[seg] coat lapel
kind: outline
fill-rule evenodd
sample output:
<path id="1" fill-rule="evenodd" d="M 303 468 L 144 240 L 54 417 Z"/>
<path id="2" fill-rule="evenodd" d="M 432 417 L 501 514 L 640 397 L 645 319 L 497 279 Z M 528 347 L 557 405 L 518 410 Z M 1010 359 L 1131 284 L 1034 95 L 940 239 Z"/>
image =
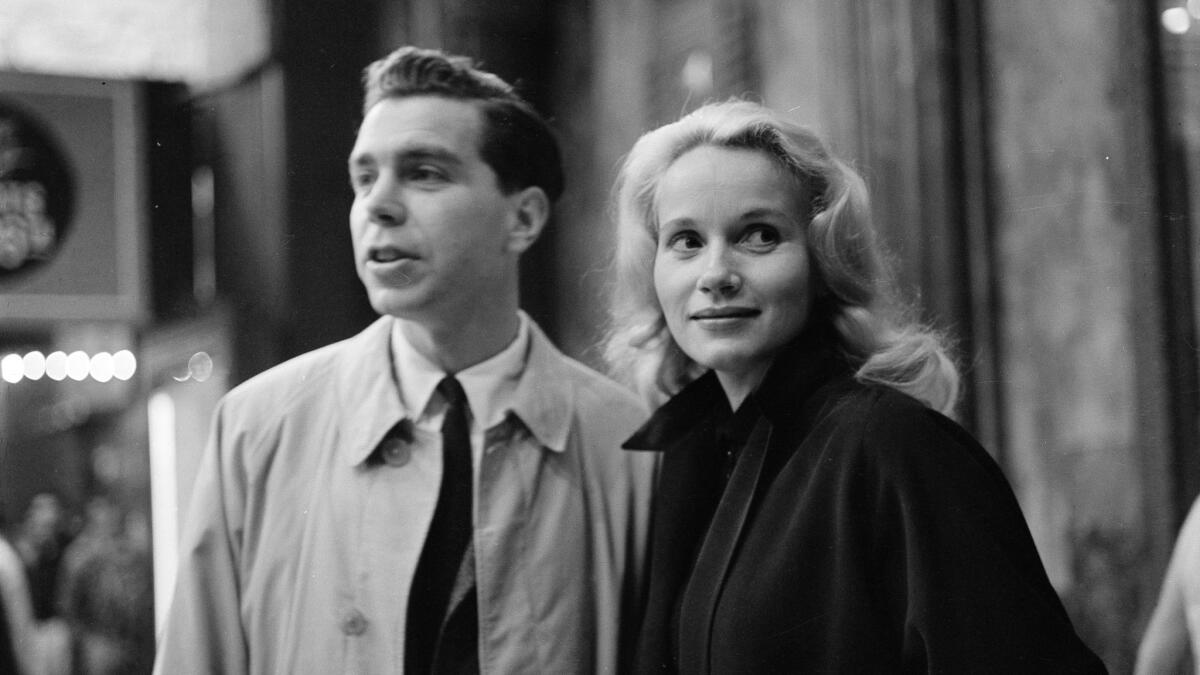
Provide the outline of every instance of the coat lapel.
<path id="1" fill-rule="evenodd" d="M 761 418 L 752 432 L 744 451 L 734 469 L 724 496 L 717 507 L 683 595 L 680 621 L 697 622 L 681 631 L 679 648 L 680 672 L 695 673 L 708 673 L 711 628 L 720 594 L 733 557 L 741 539 L 758 485 L 773 432 L 771 422 Z"/>
<path id="2" fill-rule="evenodd" d="M 806 411 L 805 400 L 834 376 L 852 372 L 836 350 L 836 339 L 820 323 L 783 350 L 753 397 L 761 413 L 723 490 L 720 484 L 721 456 L 713 444 L 715 404 L 724 402 L 724 393 L 712 371 L 687 386 L 664 405 L 624 445 L 625 449 L 656 450 L 664 453 L 662 476 L 656 492 L 649 594 L 634 672 L 660 672 L 673 664 L 678 672 L 710 673 L 711 634 L 722 592 L 741 541 L 749 530 L 754 500 L 790 452 L 794 451 L 811 421 L 812 411 Z"/>

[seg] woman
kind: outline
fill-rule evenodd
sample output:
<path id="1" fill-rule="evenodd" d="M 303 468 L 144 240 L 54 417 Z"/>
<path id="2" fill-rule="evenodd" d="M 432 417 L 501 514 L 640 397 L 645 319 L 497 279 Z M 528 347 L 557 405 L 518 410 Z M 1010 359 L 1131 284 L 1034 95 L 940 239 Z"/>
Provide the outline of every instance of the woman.
<path id="1" fill-rule="evenodd" d="M 957 374 L 937 335 L 905 320 L 893 301 L 869 218 L 864 185 L 858 175 L 828 153 L 816 136 L 757 104 L 735 101 L 710 105 L 640 138 L 627 158 L 617 184 L 618 242 L 614 329 L 606 349 L 611 363 L 649 397 L 671 397 L 625 447 L 664 453 L 653 531 L 649 597 L 633 664 L 636 672 L 1104 672 L 1104 667 L 1077 636 L 1043 568 L 1017 503 L 998 466 L 968 433 L 946 417 L 957 395 Z"/>

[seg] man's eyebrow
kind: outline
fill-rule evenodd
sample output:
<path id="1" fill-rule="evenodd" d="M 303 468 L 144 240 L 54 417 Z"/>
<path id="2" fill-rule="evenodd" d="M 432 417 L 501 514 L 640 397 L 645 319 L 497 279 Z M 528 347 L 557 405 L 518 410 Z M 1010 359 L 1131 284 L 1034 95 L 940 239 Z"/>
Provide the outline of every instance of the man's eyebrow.
<path id="1" fill-rule="evenodd" d="M 435 146 L 417 146 L 415 147 L 407 148 L 402 151 L 395 154 L 396 160 L 405 161 L 432 159 L 457 164 L 462 164 L 462 158 L 456 153 L 446 148 Z"/>
<path id="2" fill-rule="evenodd" d="M 435 160 L 460 166 L 464 160 L 456 153 L 441 146 L 426 146 L 422 145 L 406 147 L 396 151 L 390 151 L 384 154 L 388 161 L 403 162 L 408 162 L 426 160 Z M 348 162 L 351 167 L 369 165 L 376 163 L 378 155 L 371 152 L 360 152 L 351 155 Z"/>

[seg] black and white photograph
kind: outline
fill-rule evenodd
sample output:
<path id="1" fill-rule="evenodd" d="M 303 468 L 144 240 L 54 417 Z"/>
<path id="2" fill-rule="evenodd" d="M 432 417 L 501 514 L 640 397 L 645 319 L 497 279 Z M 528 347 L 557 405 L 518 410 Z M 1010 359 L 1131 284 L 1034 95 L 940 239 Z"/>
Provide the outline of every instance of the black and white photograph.
<path id="1" fill-rule="evenodd" d="M 907 673 L 1200 674 L 1200 0 L 0 0 L 0 675 L 568 674 Z"/>

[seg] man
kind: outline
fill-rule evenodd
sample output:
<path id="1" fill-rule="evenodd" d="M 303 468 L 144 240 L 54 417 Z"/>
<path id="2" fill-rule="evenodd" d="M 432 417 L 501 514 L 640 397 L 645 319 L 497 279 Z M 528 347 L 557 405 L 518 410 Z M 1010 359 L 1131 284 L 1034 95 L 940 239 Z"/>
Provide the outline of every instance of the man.
<path id="1" fill-rule="evenodd" d="M 497 76 L 475 69 L 468 59 L 404 47 L 366 69 L 364 117 L 348 162 L 355 199 L 349 216 L 357 269 L 380 319 L 357 336 L 291 360 L 230 391 L 218 409 L 183 540 L 180 574 L 157 665 L 159 673 L 434 672 L 550 673 L 613 672 L 622 632 L 636 627 L 627 609 L 638 597 L 653 466 L 618 447 L 644 416 L 633 395 L 558 352 L 518 306 L 518 258 L 539 236 L 563 185 L 557 144 L 543 121 Z"/>

